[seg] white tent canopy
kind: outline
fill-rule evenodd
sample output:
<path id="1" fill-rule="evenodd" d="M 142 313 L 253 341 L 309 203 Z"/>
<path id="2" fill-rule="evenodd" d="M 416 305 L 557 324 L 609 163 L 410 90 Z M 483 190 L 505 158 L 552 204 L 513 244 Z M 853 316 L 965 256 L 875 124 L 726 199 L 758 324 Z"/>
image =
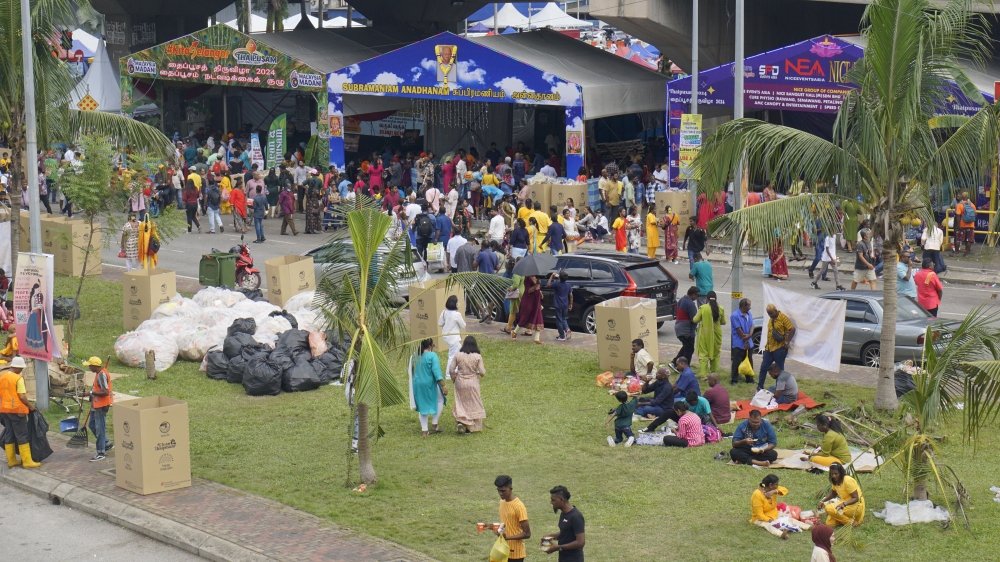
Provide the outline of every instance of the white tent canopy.
<path id="1" fill-rule="evenodd" d="M 554 2 L 549 2 L 538 12 L 531 17 L 531 27 L 550 27 L 556 29 L 573 29 L 585 27 L 592 27 L 594 23 L 575 18 L 567 14 Z"/>
<path id="2" fill-rule="evenodd" d="M 508 27 L 521 28 L 528 28 L 528 18 L 522 14 L 510 3 L 505 3 L 498 11 L 496 15 L 497 25 L 494 24 L 494 17 L 487 18 L 478 22 L 492 29 L 497 28 L 502 30 Z"/>
<path id="3" fill-rule="evenodd" d="M 79 28 L 72 31 L 72 37 L 74 41 L 78 41 L 92 53 L 96 53 L 100 42 L 99 38 Z"/>
<path id="4" fill-rule="evenodd" d="M 327 20 L 324 24 L 325 28 L 347 28 L 347 18 L 340 16 Z M 352 24 L 352 27 L 363 27 L 365 25 L 355 20 Z"/>
<path id="5" fill-rule="evenodd" d="M 300 13 L 291 16 L 283 20 L 284 30 L 293 30 L 295 27 L 301 20 L 301 14 Z M 306 15 L 308 19 L 315 29 L 319 27 L 319 21 L 318 17 L 310 15 Z"/>
<path id="6" fill-rule="evenodd" d="M 251 14 L 250 25 L 250 32 L 262 32 L 266 31 L 267 22 L 267 18 L 255 14 Z M 235 19 L 224 23 L 225 25 L 238 30 L 237 20 Z"/>
<path id="7" fill-rule="evenodd" d="M 122 109 L 120 84 L 113 69 L 104 41 L 99 41 L 99 45 L 95 52 L 93 63 L 77 87 L 72 93 L 72 108 L 77 110 L 80 101 L 89 94 L 97 103 L 97 111 L 120 113 Z"/>

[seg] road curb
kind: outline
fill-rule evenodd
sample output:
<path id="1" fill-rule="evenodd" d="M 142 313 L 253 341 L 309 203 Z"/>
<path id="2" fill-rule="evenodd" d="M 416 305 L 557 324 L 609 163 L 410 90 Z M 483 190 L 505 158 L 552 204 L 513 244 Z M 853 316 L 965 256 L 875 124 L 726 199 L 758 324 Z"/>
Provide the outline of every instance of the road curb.
<path id="1" fill-rule="evenodd" d="M 216 562 L 275 562 L 273 558 L 199 530 L 72 484 L 22 468 L 10 469 L 4 466 L 0 468 L 0 479 L 13 486 L 52 502 L 62 504 L 129 529 L 151 538 Z"/>

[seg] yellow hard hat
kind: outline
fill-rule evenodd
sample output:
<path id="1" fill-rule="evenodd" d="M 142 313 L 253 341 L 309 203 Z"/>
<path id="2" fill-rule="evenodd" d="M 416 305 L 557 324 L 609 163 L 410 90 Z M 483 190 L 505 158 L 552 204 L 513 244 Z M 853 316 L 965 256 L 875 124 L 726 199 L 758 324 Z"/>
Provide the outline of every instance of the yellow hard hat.
<path id="1" fill-rule="evenodd" d="M 87 360 L 82 363 L 85 366 L 103 366 L 103 362 L 100 358 L 96 356 L 92 356 Z"/>

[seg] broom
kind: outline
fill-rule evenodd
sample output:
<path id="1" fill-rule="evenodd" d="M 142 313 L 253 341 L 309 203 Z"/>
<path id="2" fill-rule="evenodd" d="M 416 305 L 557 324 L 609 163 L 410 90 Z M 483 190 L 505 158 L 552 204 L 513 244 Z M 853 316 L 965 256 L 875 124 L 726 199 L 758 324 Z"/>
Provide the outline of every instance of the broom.
<path id="1" fill-rule="evenodd" d="M 67 443 L 67 447 L 72 448 L 88 448 L 89 440 L 87 426 L 93 408 L 91 407 L 88 411 L 84 424 L 81 425 L 76 432 Z M 110 354 L 105 361 L 105 365 L 106 367 L 110 360 Z"/>

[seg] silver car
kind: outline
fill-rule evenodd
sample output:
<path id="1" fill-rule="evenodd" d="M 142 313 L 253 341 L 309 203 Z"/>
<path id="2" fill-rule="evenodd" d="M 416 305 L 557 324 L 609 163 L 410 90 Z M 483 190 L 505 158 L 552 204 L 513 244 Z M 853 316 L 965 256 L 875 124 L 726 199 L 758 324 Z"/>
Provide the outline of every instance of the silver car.
<path id="1" fill-rule="evenodd" d="M 820 298 L 846 301 L 846 314 L 841 357 L 842 361 L 859 362 L 870 367 L 878 367 L 880 362 L 880 342 L 883 313 L 883 296 L 881 292 L 865 291 L 842 291 L 821 295 Z M 933 317 L 910 296 L 898 295 L 895 354 L 895 361 L 912 360 L 919 363 L 922 359 L 925 331 L 928 326 L 941 322 L 938 318 Z M 764 318 L 755 318 L 753 337 L 755 346 L 760 350 L 760 340 Z M 949 336 L 945 334 L 942 339 Z"/>
<path id="2" fill-rule="evenodd" d="M 411 276 L 405 275 L 402 267 L 398 273 L 398 283 L 396 289 L 396 304 L 402 304 L 408 300 L 409 290 L 410 285 L 427 281 L 431 279 L 424 264 L 415 248 L 411 248 L 413 265 L 415 274 Z M 311 249 L 301 255 L 310 256 L 314 258 L 314 268 L 317 281 L 330 272 L 336 272 L 338 268 L 344 268 L 345 264 L 326 263 L 324 256 L 329 245 L 325 245 Z M 388 246 L 380 246 L 376 251 L 376 261 L 380 264 L 390 249 Z M 353 246 L 350 240 L 334 242 L 344 244 L 348 253 L 353 253 Z"/>

